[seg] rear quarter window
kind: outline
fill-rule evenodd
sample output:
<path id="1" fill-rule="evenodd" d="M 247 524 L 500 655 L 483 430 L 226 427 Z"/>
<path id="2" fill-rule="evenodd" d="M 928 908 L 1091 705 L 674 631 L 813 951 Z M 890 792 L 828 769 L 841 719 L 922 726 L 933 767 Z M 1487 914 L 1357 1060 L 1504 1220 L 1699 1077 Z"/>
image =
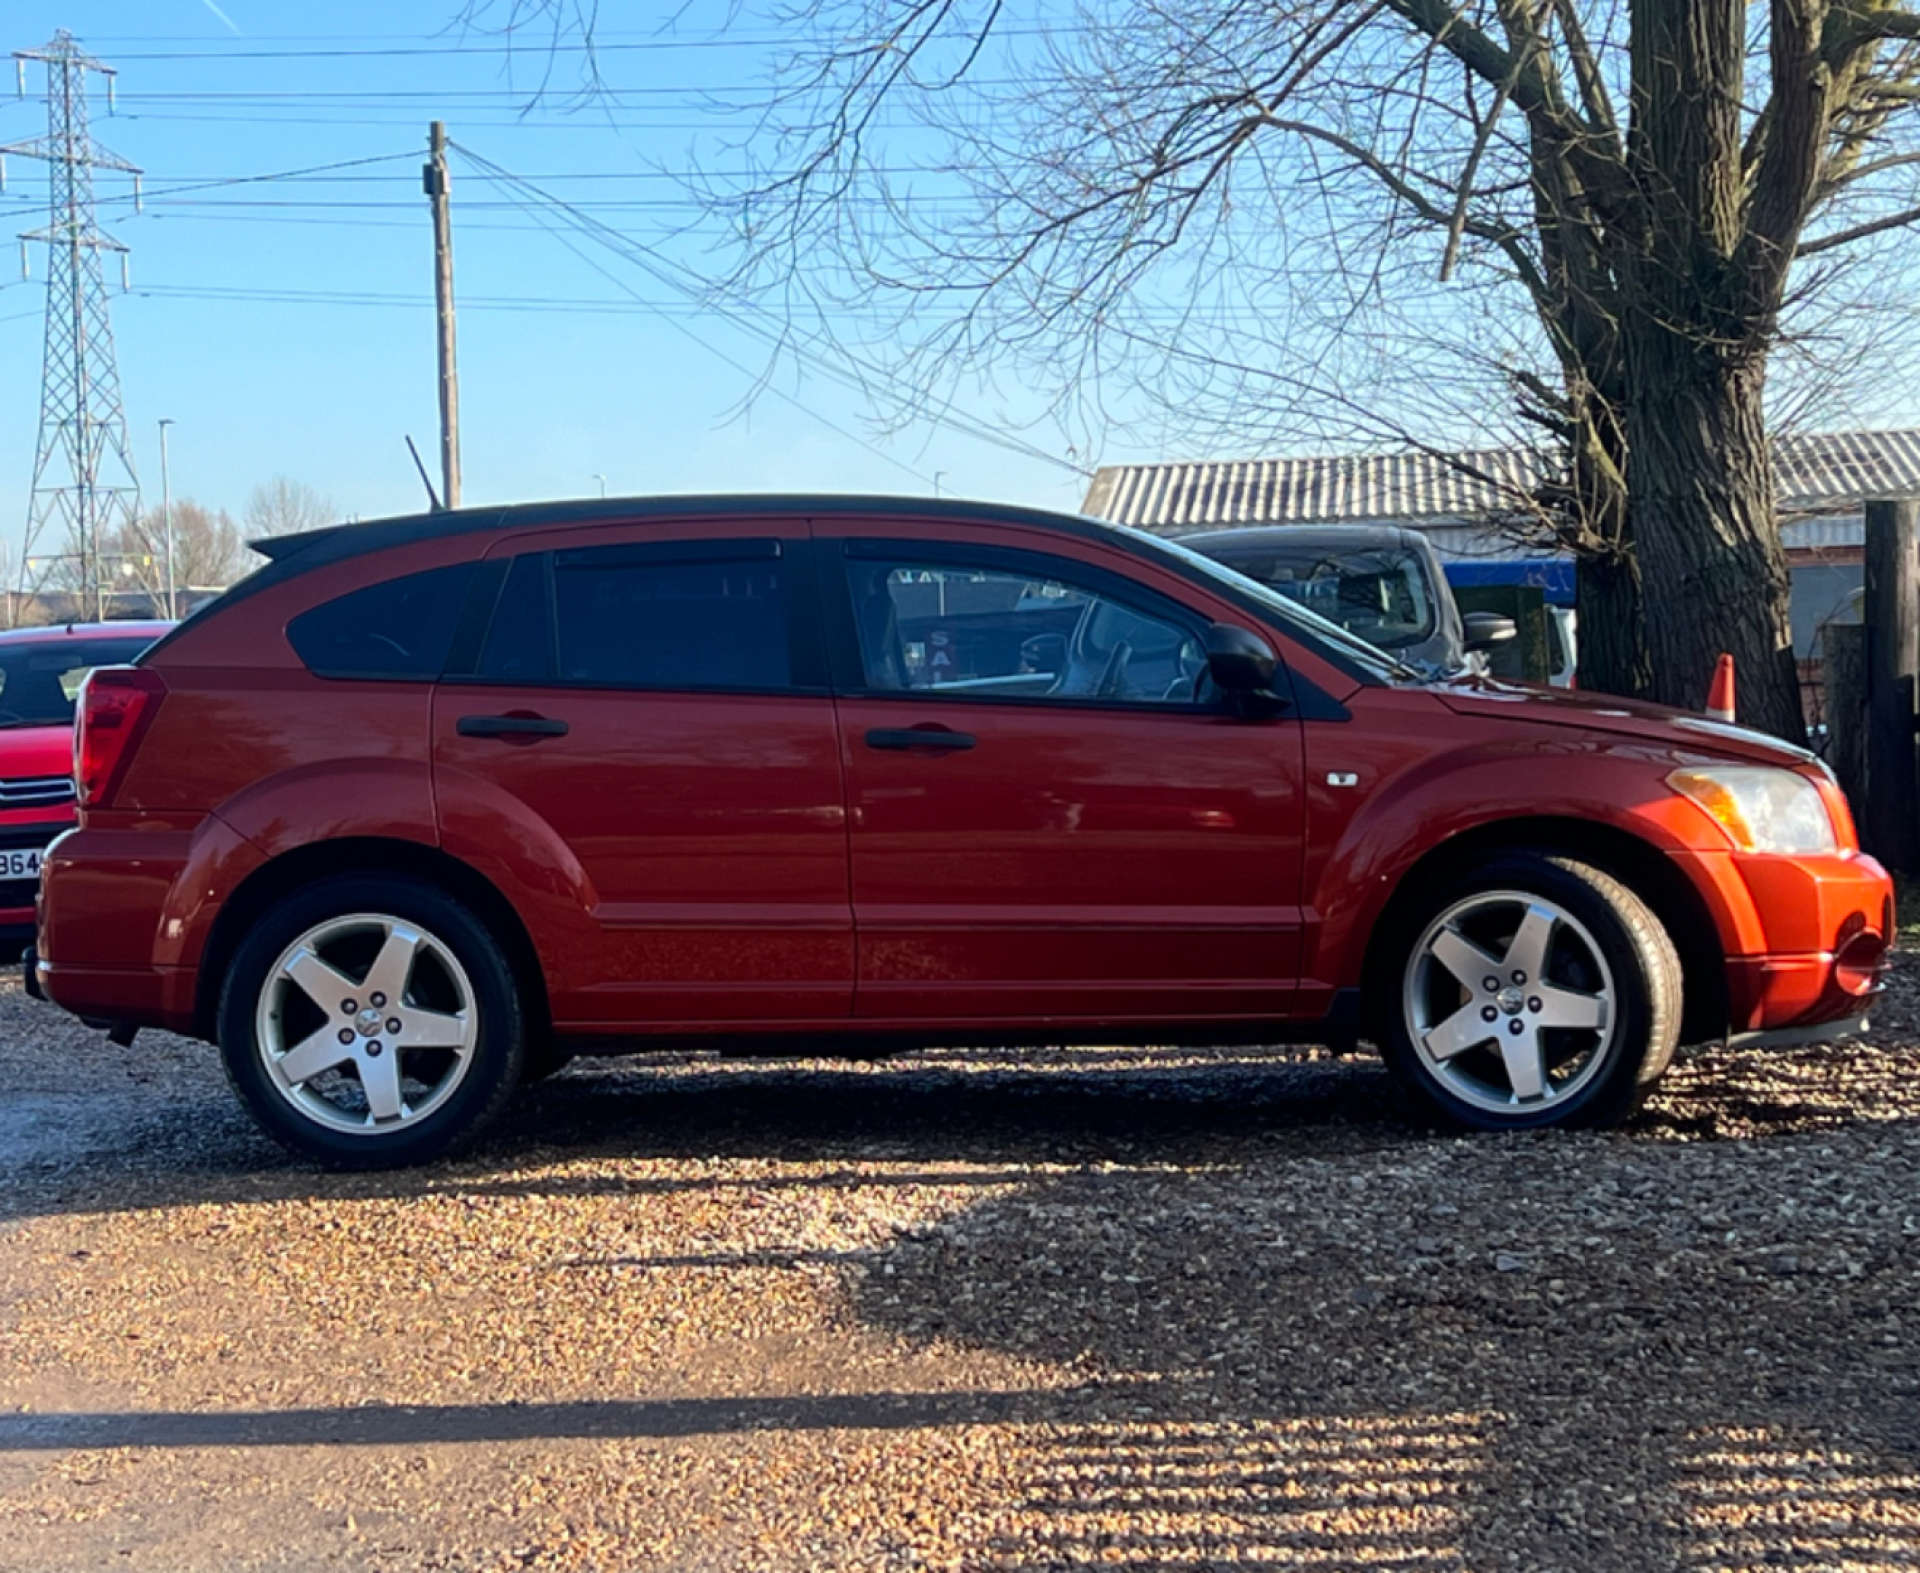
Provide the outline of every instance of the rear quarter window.
<path id="1" fill-rule="evenodd" d="M 384 680 L 431 680 L 439 677 L 446 663 L 461 614 L 474 564 L 461 563 L 387 580 L 343 595 L 299 614 L 288 625 L 287 634 L 293 649 L 310 671 L 321 677 Z"/>

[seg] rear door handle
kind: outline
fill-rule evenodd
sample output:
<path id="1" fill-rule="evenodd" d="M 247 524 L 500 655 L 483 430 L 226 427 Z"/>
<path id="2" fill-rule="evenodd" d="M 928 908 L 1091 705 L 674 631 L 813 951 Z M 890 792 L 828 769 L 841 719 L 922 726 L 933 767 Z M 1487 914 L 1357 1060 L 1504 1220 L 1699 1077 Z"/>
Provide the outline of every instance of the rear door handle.
<path id="1" fill-rule="evenodd" d="M 479 738 L 565 736 L 569 731 L 569 725 L 565 720 L 525 715 L 475 715 L 460 717 L 455 726 L 459 736 Z"/>
<path id="2" fill-rule="evenodd" d="M 901 751 L 919 749 L 942 751 L 960 751 L 972 749 L 977 741 L 973 735 L 944 729 L 910 729 L 870 729 L 865 736 L 866 745 L 873 749 Z"/>

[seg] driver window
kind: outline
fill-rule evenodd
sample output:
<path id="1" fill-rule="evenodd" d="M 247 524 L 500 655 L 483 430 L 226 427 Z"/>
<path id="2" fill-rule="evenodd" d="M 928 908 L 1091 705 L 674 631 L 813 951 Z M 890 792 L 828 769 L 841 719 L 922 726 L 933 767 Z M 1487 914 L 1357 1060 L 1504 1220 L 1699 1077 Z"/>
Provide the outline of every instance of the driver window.
<path id="1" fill-rule="evenodd" d="M 882 559 L 849 559 L 852 599 L 868 689 L 1002 697 L 1191 705 L 1204 696 L 1206 655 L 1198 630 L 1059 579 L 1014 569 Z"/>

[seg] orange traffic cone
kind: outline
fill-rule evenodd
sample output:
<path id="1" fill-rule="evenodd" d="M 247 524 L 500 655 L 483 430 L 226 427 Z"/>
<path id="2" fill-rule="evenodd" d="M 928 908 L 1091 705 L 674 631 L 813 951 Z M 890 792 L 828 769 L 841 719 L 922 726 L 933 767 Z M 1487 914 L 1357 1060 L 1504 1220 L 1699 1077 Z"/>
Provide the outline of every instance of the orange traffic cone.
<path id="1" fill-rule="evenodd" d="M 1733 657 L 1728 653 L 1722 653 L 1718 659 L 1709 690 L 1705 712 L 1711 719 L 1731 723 L 1735 721 L 1735 671 Z"/>

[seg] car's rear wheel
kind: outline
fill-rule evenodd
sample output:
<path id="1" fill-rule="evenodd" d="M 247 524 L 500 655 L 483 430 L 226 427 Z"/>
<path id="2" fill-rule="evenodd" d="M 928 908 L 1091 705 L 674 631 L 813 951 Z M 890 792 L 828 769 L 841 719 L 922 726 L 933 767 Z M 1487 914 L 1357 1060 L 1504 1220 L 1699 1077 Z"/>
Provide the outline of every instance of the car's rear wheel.
<path id="1" fill-rule="evenodd" d="M 1518 853 L 1503 855 L 1434 891 L 1395 929 L 1396 992 L 1383 1027 L 1383 1046 L 1390 1068 L 1431 1106 L 1459 1123 L 1490 1129 L 1609 1124 L 1625 1118 L 1672 1058 L 1681 1020 L 1682 972 L 1674 944 L 1656 916 L 1633 891 L 1601 870 L 1564 858 Z"/>
<path id="2" fill-rule="evenodd" d="M 510 965 L 487 927 L 466 907 L 431 885 L 410 879 L 346 876 L 313 885 L 287 898 L 256 923 L 235 954 L 222 995 L 218 1035 L 229 1079 L 260 1123 L 288 1147 L 333 1166 L 373 1169 L 422 1162 L 469 1142 L 499 1111 L 520 1079 L 526 1029 Z"/>

